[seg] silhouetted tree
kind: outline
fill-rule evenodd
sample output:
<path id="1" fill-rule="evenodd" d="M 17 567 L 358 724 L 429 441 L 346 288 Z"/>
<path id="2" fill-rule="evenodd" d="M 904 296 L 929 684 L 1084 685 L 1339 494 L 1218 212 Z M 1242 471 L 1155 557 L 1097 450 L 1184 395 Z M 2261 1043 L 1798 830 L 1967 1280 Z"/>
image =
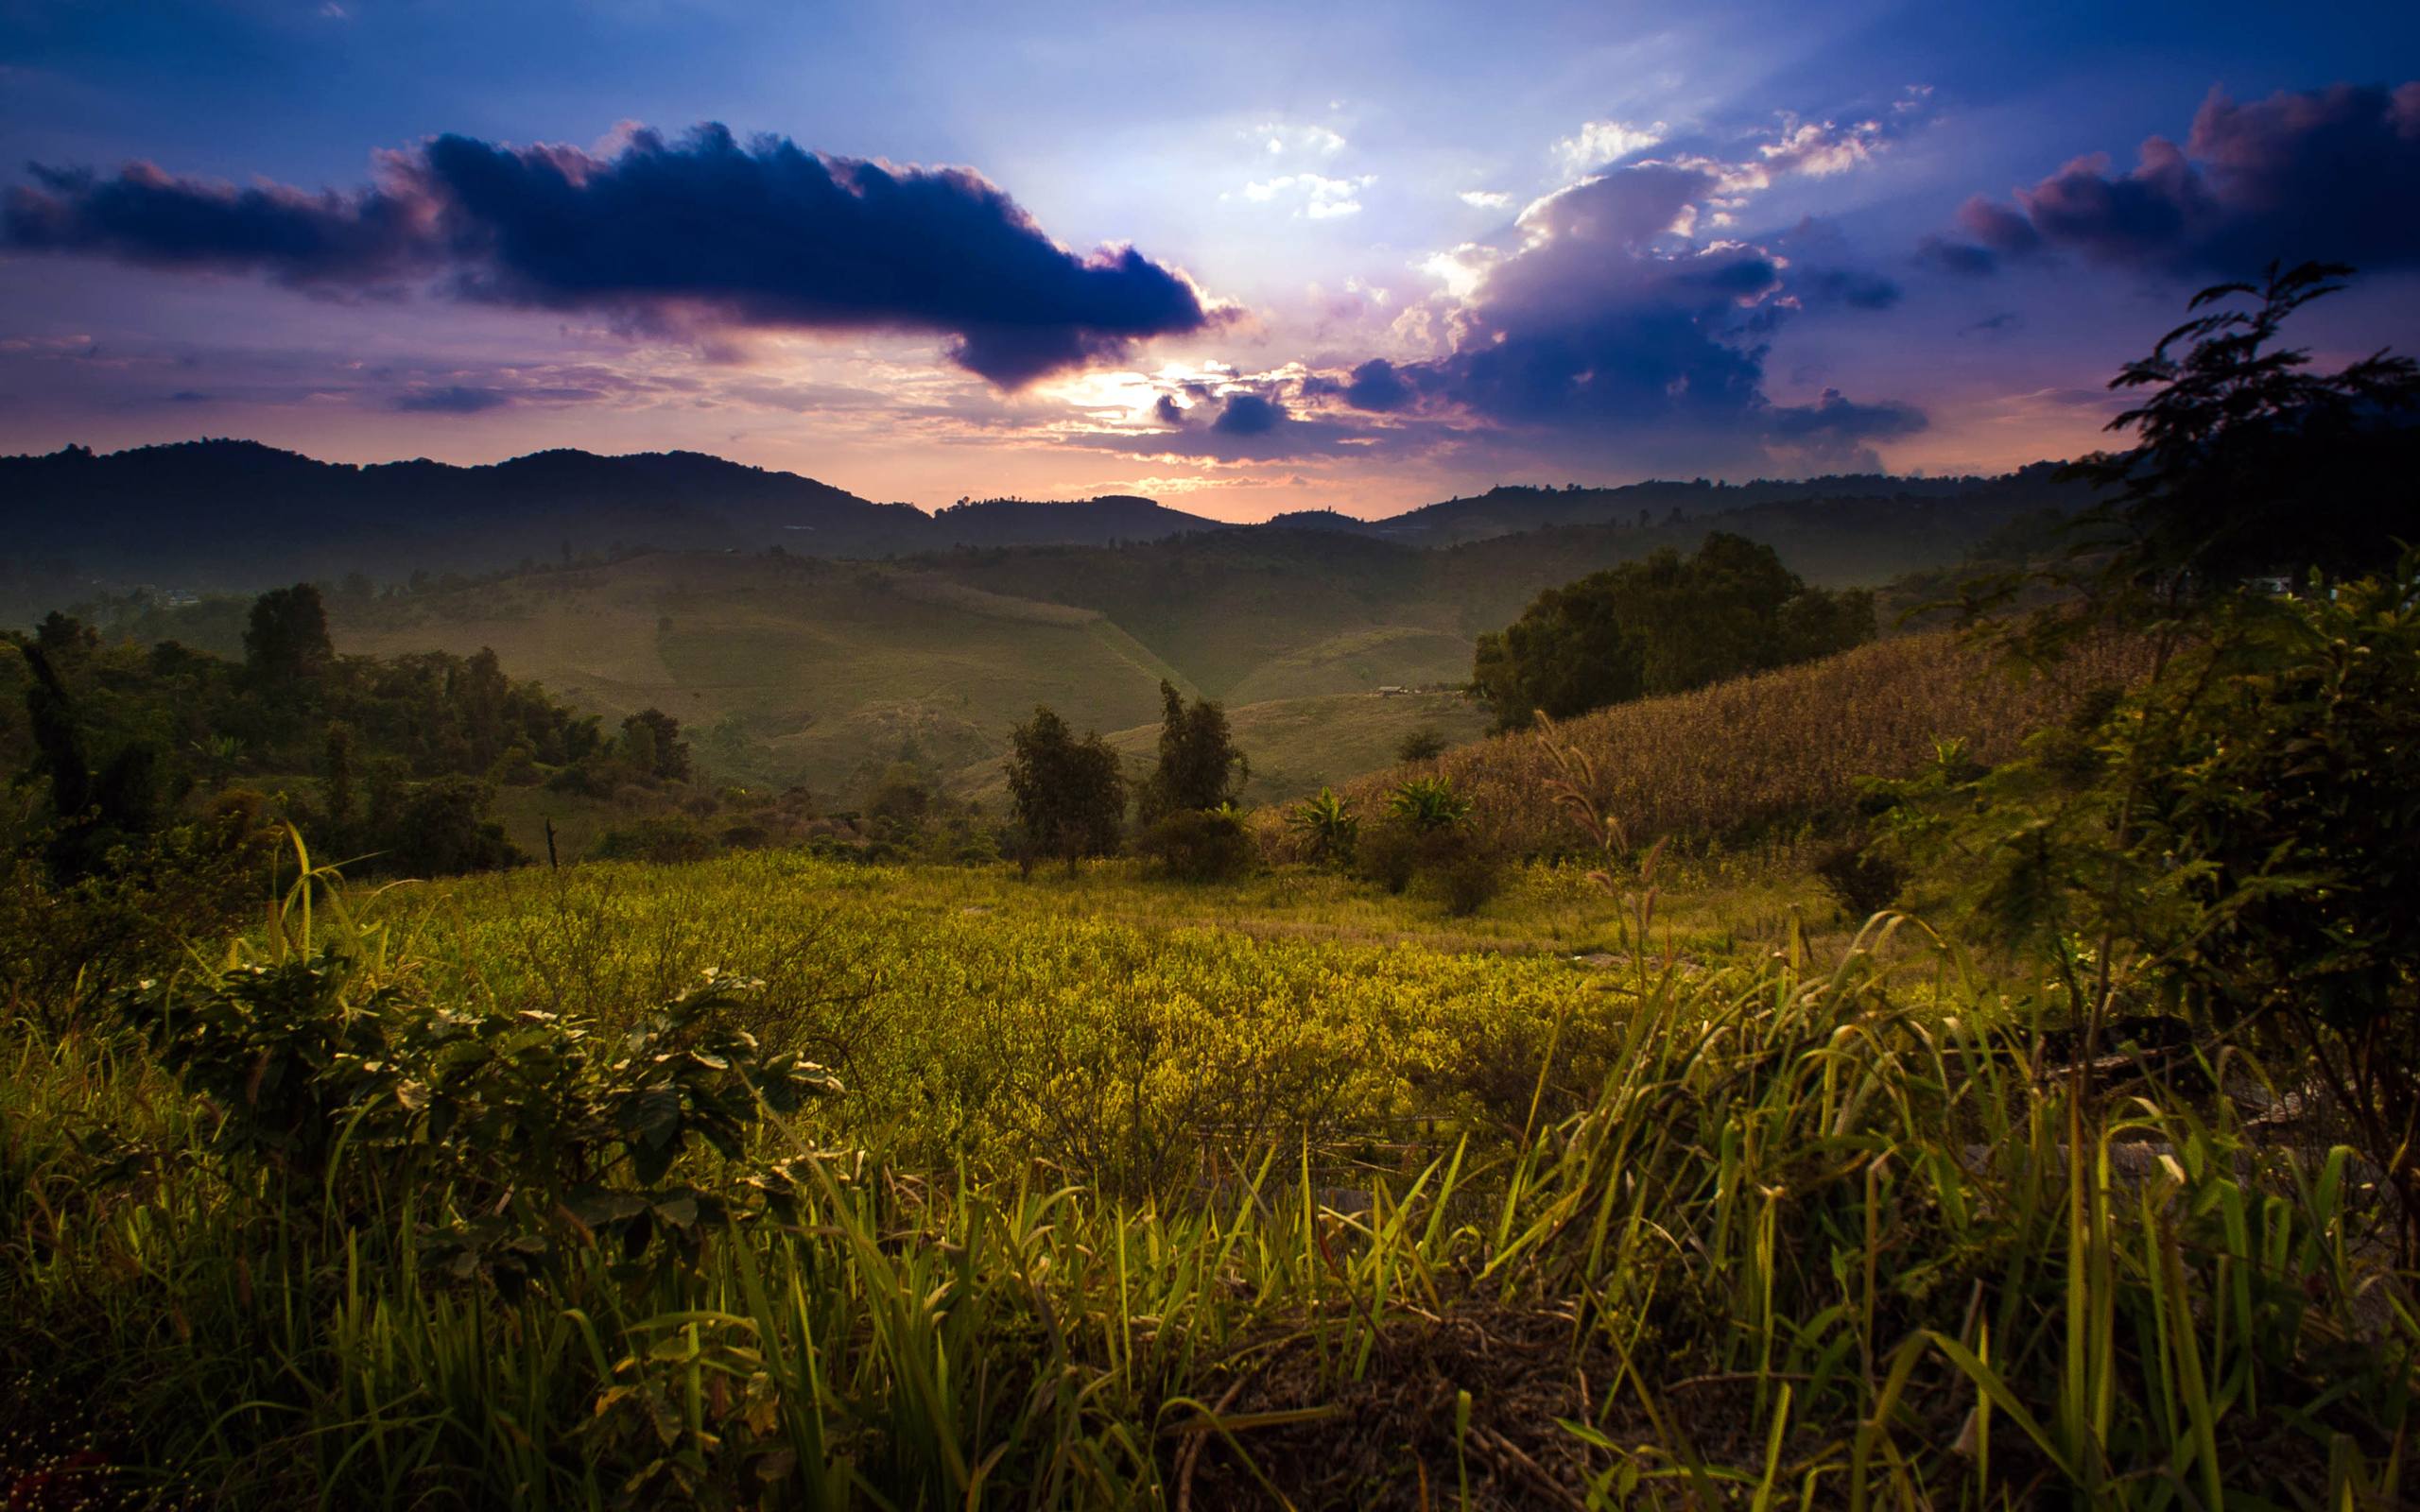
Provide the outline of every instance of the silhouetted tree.
<path id="1" fill-rule="evenodd" d="M 2314 567 L 2340 577 L 2388 565 L 2420 521 L 2420 428 L 2395 418 L 2420 408 L 2420 366 L 2382 350 L 2329 374 L 2308 371 L 2308 351 L 2276 344 L 2284 322 L 2306 304 L 2342 290 L 2351 267 L 2307 262 L 2283 273 L 2273 263 L 2261 281 L 2216 284 L 2194 295 L 2187 311 L 2205 311 L 2165 335 L 2148 356 L 2126 365 L 2108 387 L 2148 394 L 2106 427 L 2136 435 L 2130 450 L 2077 463 L 2073 472 L 2113 492 L 2108 509 L 2126 529 L 2107 585 L 2160 594 L 2210 592 L 2265 574 L 2293 577 Z"/>
<path id="2" fill-rule="evenodd" d="M 1083 856 L 1108 853 L 1116 848 L 1126 807 L 1125 782 L 1116 753 L 1095 732 L 1077 740 L 1063 720 L 1048 708 L 1037 706 L 1032 719 L 1013 730 L 1007 774 L 1014 810 L 1030 855 L 1063 858 L 1072 864 Z"/>
<path id="3" fill-rule="evenodd" d="M 320 593 L 313 584 L 302 583 L 263 593 L 252 606 L 244 638 L 248 669 L 263 683 L 284 686 L 314 677 L 325 668 L 334 656 Z"/>
<path id="4" fill-rule="evenodd" d="M 1396 754 L 1399 762 L 1415 763 L 1435 759 L 1446 748 L 1447 742 L 1443 732 L 1434 726 L 1422 726 L 1405 735 L 1397 744 Z"/>

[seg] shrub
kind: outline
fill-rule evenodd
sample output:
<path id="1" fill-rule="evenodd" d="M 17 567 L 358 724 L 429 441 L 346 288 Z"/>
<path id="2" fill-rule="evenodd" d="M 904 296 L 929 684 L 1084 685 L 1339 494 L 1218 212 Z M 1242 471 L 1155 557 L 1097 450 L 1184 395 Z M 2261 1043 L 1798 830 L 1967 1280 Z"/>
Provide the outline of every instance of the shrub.
<path id="1" fill-rule="evenodd" d="M 649 817 L 606 831 L 596 842 L 592 853 L 595 859 L 638 861 L 660 865 L 698 861 L 714 855 L 719 848 L 716 838 L 694 817 L 676 814 Z"/>
<path id="2" fill-rule="evenodd" d="M 1505 868 L 1499 856 L 1475 845 L 1465 844 L 1456 848 L 1457 852 L 1431 863 L 1448 913 L 1459 918 L 1474 914 L 1502 892 L 1505 877 Z"/>
<path id="3" fill-rule="evenodd" d="M 1826 850 L 1814 863 L 1814 873 L 1825 888 L 1850 915 L 1861 920 L 1893 906 L 1909 880 L 1906 868 L 1892 857 L 1845 842 Z"/>
<path id="4" fill-rule="evenodd" d="M 1287 816 L 1287 823 L 1305 836 L 1313 860 L 1340 863 L 1352 859 L 1358 834 L 1359 819 L 1332 788 L 1323 786 L 1319 794 L 1295 805 Z"/>
<path id="5" fill-rule="evenodd" d="M 1456 792 L 1449 780 L 1439 775 L 1409 780 L 1394 789 L 1388 799 L 1388 815 L 1416 833 L 1425 833 L 1461 825 L 1469 816 L 1473 807 L 1471 800 Z"/>
<path id="6" fill-rule="evenodd" d="M 1194 883 L 1227 882 L 1249 872 L 1258 857 L 1239 814 L 1230 807 L 1209 810 L 1181 810 L 1164 816 L 1143 831 L 1132 842 L 1133 851 L 1151 860 L 1171 877 Z"/>
<path id="7" fill-rule="evenodd" d="M 1360 875 L 1385 888 L 1391 894 L 1402 894 L 1409 885 L 1421 866 L 1419 837 L 1403 823 L 1391 819 L 1360 837 L 1353 857 Z"/>

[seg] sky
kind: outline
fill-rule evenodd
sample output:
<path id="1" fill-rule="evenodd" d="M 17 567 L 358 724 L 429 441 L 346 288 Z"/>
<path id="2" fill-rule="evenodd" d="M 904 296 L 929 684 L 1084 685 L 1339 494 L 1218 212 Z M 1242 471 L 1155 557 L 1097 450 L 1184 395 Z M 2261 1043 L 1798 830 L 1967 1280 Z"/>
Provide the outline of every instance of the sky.
<path id="1" fill-rule="evenodd" d="M 547 447 L 702 451 L 932 508 L 964 497 L 1140 494 L 1229 521 L 1324 507 L 1373 516 L 1500 484 L 1998 470 L 2108 445 L 2109 377 L 2179 321 L 2195 288 L 2314 257 L 2358 266 L 2352 288 L 2295 318 L 2318 362 L 2420 347 L 2420 6 L 2309 4 L 1652 4 L 852 5 L 477 0 L 0 0 L 0 453 L 242 436 L 331 459 L 484 462 Z"/>

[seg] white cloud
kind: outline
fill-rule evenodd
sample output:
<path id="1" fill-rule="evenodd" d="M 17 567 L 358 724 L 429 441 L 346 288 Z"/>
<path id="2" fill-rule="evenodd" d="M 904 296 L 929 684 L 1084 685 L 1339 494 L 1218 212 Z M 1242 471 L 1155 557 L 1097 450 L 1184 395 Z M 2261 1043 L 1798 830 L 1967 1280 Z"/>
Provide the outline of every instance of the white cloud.
<path id="1" fill-rule="evenodd" d="M 1495 249 L 1473 243 L 1465 243 L 1449 251 L 1435 253 L 1413 265 L 1416 269 L 1437 279 L 1444 284 L 1446 292 L 1456 300 L 1467 300 L 1502 256 Z"/>
<path id="2" fill-rule="evenodd" d="M 1668 127 L 1660 121 L 1642 129 L 1611 120 L 1594 120 L 1584 123 L 1577 134 L 1555 142 L 1551 150 L 1561 170 L 1568 175 L 1582 174 L 1661 143 Z"/>
<path id="3" fill-rule="evenodd" d="M 1296 214 L 1311 219 L 1338 218 L 1357 214 L 1362 209 L 1357 197 L 1360 191 L 1375 181 L 1374 174 L 1335 179 L 1314 173 L 1300 173 L 1248 183 L 1241 192 L 1247 200 L 1263 203 L 1286 199 L 1299 199 Z"/>
<path id="4" fill-rule="evenodd" d="M 1468 206 L 1482 209 L 1506 209 L 1512 204 L 1514 196 L 1507 192 L 1487 190 L 1466 190 L 1460 193 L 1458 198 Z"/>
<path id="5" fill-rule="evenodd" d="M 1257 126 L 1255 134 L 1266 138 L 1267 150 L 1273 155 L 1291 151 L 1320 158 L 1331 158 L 1348 146 L 1346 139 L 1329 128 L 1314 124 L 1291 124 L 1281 121 L 1269 121 Z"/>

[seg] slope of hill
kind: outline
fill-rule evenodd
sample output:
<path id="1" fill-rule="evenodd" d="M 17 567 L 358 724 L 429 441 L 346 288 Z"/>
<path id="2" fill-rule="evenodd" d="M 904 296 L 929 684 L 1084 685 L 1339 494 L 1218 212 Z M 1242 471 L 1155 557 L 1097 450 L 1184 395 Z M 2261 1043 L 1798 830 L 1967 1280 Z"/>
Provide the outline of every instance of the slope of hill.
<path id="1" fill-rule="evenodd" d="M 1566 774 L 1554 750 L 1576 752 L 1586 774 L 1581 784 L 1597 812 L 1615 816 L 1634 846 L 1676 833 L 1736 836 L 1839 816 L 1857 797 L 1862 778 L 1910 776 L 1935 756 L 1938 741 L 1956 739 L 1987 764 L 2007 758 L 2025 736 L 2064 716 L 2094 687 L 2126 683 L 2149 669 L 2147 646 L 2115 639 L 2085 648 L 2053 679 L 2014 682 L 1949 632 L 1932 631 L 1868 644 L 1824 660 L 1678 695 L 1617 705 L 1543 730 L 1498 736 L 1451 749 L 1434 762 L 1369 772 L 1345 790 L 1363 815 L 1376 814 L 1386 791 L 1409 776 L 1438 772 L 1475 800 L 1474 820 L 1508 850 L 1550 850 L 1575 845 L 1578 836 L 1554 799 L 1554 787 Z"/>

